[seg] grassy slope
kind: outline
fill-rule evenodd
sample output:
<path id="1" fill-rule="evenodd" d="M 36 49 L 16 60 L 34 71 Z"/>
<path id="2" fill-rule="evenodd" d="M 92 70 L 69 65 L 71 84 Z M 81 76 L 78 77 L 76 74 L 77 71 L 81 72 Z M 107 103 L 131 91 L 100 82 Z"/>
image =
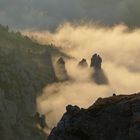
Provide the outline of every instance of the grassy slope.
<path id="1" fill-rule="evenodd" d="M 27 37 L 23 36 L 19 33 L 10 32 L 8 28 L 0 25 L 0 103 L 0 138 L 3 138 L 3 140 L 25 140 L 32 139 L 36 140 L 40 140 L 44 139 L 43 133 L 39 133 L 39 131 L 34 128 L 35 123 L 33 119 L 34 114 L 36 111 L 36 104 L 35 106 L 36 97 L 40 91 L 46 84 L 51 83 L 56 81 L 51 59 L 51 55 L 54 55 L 60 53 L 55 47 L 47 45 L 40 45 L 32 41 Z"/>

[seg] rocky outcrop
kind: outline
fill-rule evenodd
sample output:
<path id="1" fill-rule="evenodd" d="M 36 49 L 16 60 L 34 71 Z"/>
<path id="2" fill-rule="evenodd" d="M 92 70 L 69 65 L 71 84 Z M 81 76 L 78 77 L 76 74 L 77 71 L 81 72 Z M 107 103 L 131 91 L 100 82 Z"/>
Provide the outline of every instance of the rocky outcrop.
<path id="1" fill-rule="evenodd" d="M 87 109 L 80 109 L 79 107 L 75 106 L 70 106 L 70 105 L 66 108 L 66 112 L 58 124 L 52 131 L 49 137 L 48 136 L 48 140 L 139 140 L 140 138 L 140 93 L 136 94 L 130 95 L 120 95 L 116 96 L 114 93 L 112 97 L 101 99 L 103 98 L 99 98 L 92 106 Z"/>
<path id="2" fill-rule="evenodd" d="M 94 54 L 91 59 L 91 62 L 90 67 L 94 67 L 96 69 L 101 69 L 102 62 L 102 58 L 97 54 Z"/>
<path id="3" fill-rule="evenodd" d="M 55 67 L 55 73 L 58 80 L 58 81 L 63 82 L 68 80 L 69 79 L 67 71 L 65 66 L 65 62 L 63 58 L 61 56 L 57 61 Z"/>
<path id="4" fill-rule="evenodd" d="M 92 77 L 95 82 L 100 85 L 104 84 L 108 84 L 108 79 L 104 72 L 104 70 L 102 68 L 102 59 L 98 54 L 94 54 L 91 59 L 91 62 L 90 66 L 93 70 Z"/>
<path id="5" fill-rule="evenodd" d="M 35 115 L 35 120 L 36 122 L 42 129 L 47 128 L 48 128 L 48 127 L 45 120 L 45 115 L 41 115 L 41 114 L 37 112 Z"/>
<path id="6" fill-rule="evenodd" d="M 83 58 L 78 64 L 79 67 L 82 68 L 87 68 L 88 67 L 88 63 L 87 63 L 86 59 Z"/>

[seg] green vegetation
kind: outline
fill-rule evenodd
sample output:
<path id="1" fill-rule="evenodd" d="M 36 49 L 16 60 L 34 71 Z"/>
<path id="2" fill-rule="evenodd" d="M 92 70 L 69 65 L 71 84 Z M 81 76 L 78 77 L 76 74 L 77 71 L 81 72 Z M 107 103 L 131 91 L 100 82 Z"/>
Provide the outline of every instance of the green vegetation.
<path id="1" fill-rule="evenodd" d="M 4 140 L 40 140 L 44 139 L 44 134 L 35 129 L 34 115 L 36 112 L 36 98 L 40 92 L 43 87 L 49 83 L 55 82 L 56 80 L 55 74 L 53 68 L 51 57 L 53 55 L 60 54 L 59 50 L 52 45 L 41 45 L 32 41 L 27 37 L 22 35 L 18 32 L 9 31 L 9 28 L 4 26 L 0 25 L 0 129 L 2 133 L 0 133 L 0 137 Z"/>

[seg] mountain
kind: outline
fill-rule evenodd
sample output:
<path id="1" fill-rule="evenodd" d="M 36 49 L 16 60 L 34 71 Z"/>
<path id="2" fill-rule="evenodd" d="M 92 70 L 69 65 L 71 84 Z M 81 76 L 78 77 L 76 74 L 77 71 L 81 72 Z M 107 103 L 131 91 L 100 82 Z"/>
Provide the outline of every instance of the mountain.
<path id="1" fill-rule="evenodd" d="M 21 33 L 17 32 L 10 31 L 8 27 L 3 27 L 5 26 L 0 25 L 0 139 L 3 140 L 44 140 L 46 136 L 42 130 L 37 127 L 38 122 L 36 122 L 35 115 L 37 111 L 36 108 L 36 97 L 40 94 L 43 87 L 50 83 L 56 82 L 57 80 L 54 71 L 52 61 L 52 56 L 58 55 L 62 55 L 62 53 L 52 45 L 40 45 L 34 42 L 26 36 L 21 35 Z"/>
<path id="2" fill-rule="evenodd" d="M 66 108 L 66 112 L 58 124 L 52 131 L 49 137 L 48 136 L 48 140 L 139 140 L 140 138 L 140 93 L 136 93 L 138 94 L 126 95 L 120 95 L 116 96 L 114 93 L 112 97 L 106 98 L 100 98 L 91 106 L 87 109 L 81 109 L 77 106 L 73 106 L 69 105 Z"/>

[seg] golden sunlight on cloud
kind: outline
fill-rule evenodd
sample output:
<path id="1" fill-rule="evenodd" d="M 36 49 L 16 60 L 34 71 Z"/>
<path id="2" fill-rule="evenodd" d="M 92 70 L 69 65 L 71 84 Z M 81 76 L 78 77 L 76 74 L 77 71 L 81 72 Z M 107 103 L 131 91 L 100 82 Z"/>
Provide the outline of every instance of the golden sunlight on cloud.
<path id="1" fill-rule="evenodd" d="M 59 120 L 63 113 L 67 104 L 74 104 L 78 105 L 82 107 L 87 107 L 93 103 L 98 97 L 104 97 L 112 95 L 114 92 L 118 94 L 127 94 L 137 92 L 139 92 L 140 70 L 140 29 L 130 30 L 124 25 L 117 25 L 113 27 L 106 27 L 100 26 L 93 24 L 75 25 L 70 23 L 65 23 L 67 24 L 62 25 L 53 33 L 46 31 L 42 32 L 36 31 L 24 31 L 24 35 L 33 36 L 36 40 L 44 44 L 52 43 L 61 48 L 67 54 L 77 59 L 73 60 L 66 60 L 66 67 L 68 72 L 71 77 L 76 80 L 73 82 L 59 83 L 48 86 L 44 89 L 43 95 L 37 99 L 38 107 L 41 113 L 47 113 L 47 120 L 50 126 L 54 126 L 58 120 Z M 84 71 L 77 69 L 77 64 L 82 58 L 86 58 L 89 65 L 91 57 L 95 53 L 100 54 L 103 59 L 103 68 L 109 80 L 109 85 L 103 86 L 97 85 L 91 81 L 89 77 L 90 69 Z"/>

